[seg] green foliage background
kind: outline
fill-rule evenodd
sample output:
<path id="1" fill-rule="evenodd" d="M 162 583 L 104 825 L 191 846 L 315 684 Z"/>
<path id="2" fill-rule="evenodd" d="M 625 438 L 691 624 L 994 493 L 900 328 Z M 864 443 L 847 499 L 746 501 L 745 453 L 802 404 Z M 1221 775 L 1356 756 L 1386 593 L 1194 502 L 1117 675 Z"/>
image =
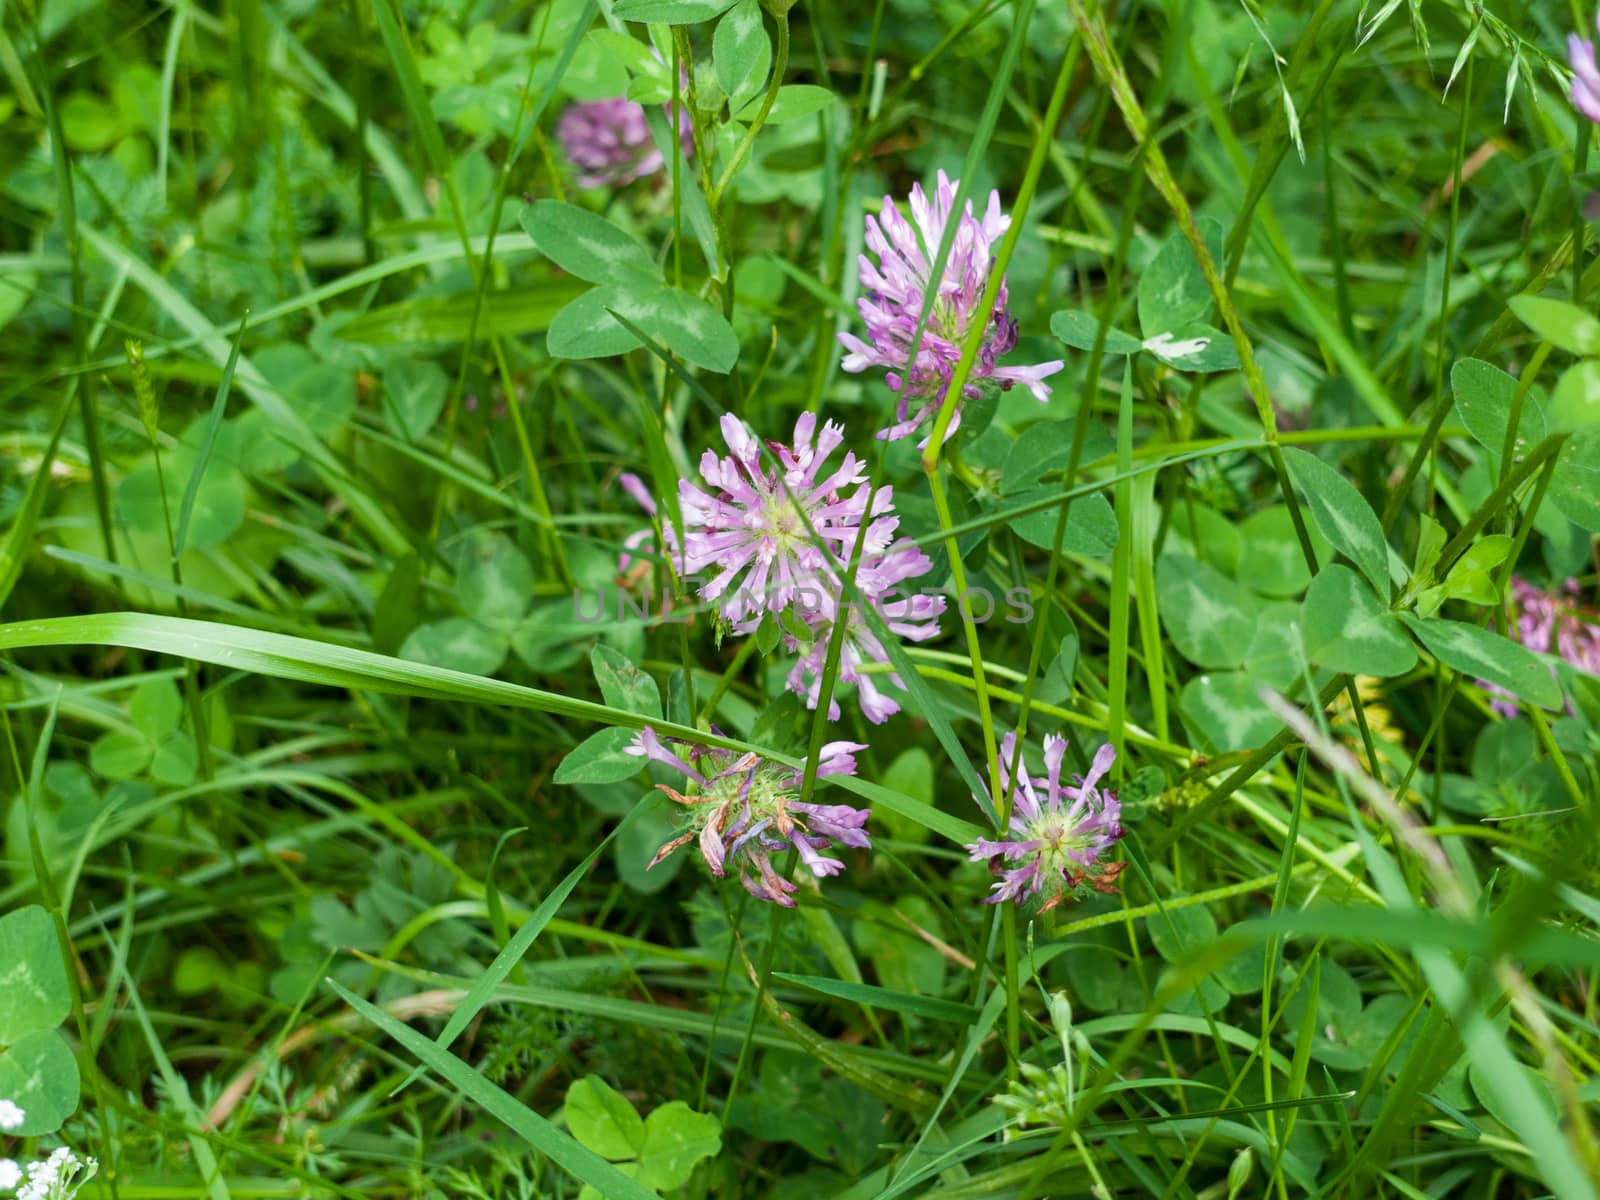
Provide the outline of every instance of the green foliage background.
<path id="1" fill-rule="evenodd" d="M 84 1196 L 1420 1196 L 1595 1195 L 1600 680 L 1508 639 L 1511 575 L 1594 597 L 1600 512 L 1600 355 L 1588 124 L 1569 110 L 1563 41 L 1590 13 L 1510 0 L 1228 2 L 557 0 L 546 3 L 238 0 L 215 6 L 32 0 L 0 11 L 0 691 L 6 812 L 0 978 L 0 1091 L 30 1112 L 3 1152 L 21 1160 L 63 1142 L 101 1159 Z M 894 652 L 906 710 L 884 727 L 820 721 L 787 692 L 777 637 L 729 639 L 659 559 L 619 580 L 620 543 L 648 521 L 616 481 L 636 472 L 668 512 L 726 411 L 780 441 L 804 410 L 842 421 L 948 589 L 1026 595 L 1033 619 L 962 626 Z M 895 402 L 877 373 L 842 373 L 837 332 L 855 329 L 863 216 L 942 169 L 1018 217 L 1002 255 L 1023 363 L 1065 358 L 1047 406 L 1018 389 L 973 400 L 943 452 L 873 441 Z M 874 851 L 782 913 L 707 875 L 687 850 L 645 871 L 678 822 L 626 743 L 642 725 L 799 764 L 824 736 L 868 742 L 857 779 L 832 779 L 830 801 L 871 804 Z M 1078 769 L 1109 740 L 1128 826 L 1120 891 L 1038 914 L 979 906 L 992 879 L 961 847 L 983 833 L 997 739 L 1016 727 L 1070 733 Z M 693 153 L 622 189 L 578 188 L 553 129 L 567 104 L 631 96 L 670 153 L 672 104 L 693 110 Z M 622 590 L 640 604 L 598 624 L 575 615 L 573 596 Z"/>

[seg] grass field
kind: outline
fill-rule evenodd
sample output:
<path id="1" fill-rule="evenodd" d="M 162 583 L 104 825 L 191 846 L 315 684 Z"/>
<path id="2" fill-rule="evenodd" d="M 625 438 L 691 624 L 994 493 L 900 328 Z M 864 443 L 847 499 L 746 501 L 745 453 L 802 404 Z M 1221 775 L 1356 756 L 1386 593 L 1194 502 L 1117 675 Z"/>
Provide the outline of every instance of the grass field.
<path id="1" fill-rule="evenodd" d="M 1600 259 L 1600 173 L 1588 169 L 1600 92 L 1592 11 L 1524 0 L 1050 0 L 535 0 L 529 3 L 24 0 L 0 5 L 0 790 L 6 804 L 0 926 L 0 1189 L 28 1200 L 291 1197 L 1097 1197 L 1578 1198 L 1600 1194 Z"/>

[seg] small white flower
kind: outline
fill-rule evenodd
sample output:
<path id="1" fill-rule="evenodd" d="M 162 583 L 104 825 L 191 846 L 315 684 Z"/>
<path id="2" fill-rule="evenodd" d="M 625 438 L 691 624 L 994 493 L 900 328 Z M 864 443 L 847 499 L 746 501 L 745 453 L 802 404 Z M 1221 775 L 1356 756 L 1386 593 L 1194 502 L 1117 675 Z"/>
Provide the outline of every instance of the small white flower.
<path id="1" fill-rule="evenodd" d="M 68 1147 L 59 1147 L 44 1160 L 33 1163 L 26 1168 L 26 1180 L 16 1193 L 15 1200 L 71 1200 L 83 1183 L 87 1182 L 97 1172 L 98 1162 L 94 1157 L 81 1157 Z M 6 1162 L 15 1171 L 17 1164 Z"/>
<path id="2" fill-rule="evenodd" d="M 10 1100 L 0 1099 L 0 1131 L 8 1132 L 18 1128 L 23 1124 L 26 1118 L 26 1112 Z"/>
<path id="3" fill-rule="evenodd" d="M 1211 339 L 1205 336 L 1179 341 L 1175 340 L 1170 332 L 1165 332 L 1144 341 L 1141 347 L 1169 364 L 1176 360 L 1189 357 L 1206 349 Z"/>
<path id="4" fill-rule="evenodd" d="M 16 1188 L 22 1179 L 22 1171 L 20 1167 L 13 1159 L 0 1159 L 0 1191 L 8 1191 Z"/>

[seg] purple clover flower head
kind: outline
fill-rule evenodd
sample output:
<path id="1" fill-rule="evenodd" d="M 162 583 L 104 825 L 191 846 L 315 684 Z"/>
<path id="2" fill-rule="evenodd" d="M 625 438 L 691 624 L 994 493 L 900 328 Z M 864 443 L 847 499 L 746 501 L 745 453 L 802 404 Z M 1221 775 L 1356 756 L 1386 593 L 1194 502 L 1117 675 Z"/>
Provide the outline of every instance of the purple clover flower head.
<path id="1" fill-rule="evenodd" d="M 1102 892 L 1111 892 L 1125 864 L 1104 859 L 1122 835 L 1121 805 L 1113 791 L 1097 786 L 1114 762 L 1115 750 L 1107 743 L 1096 752 L 1088 774 L 1065 786 L 1060 779 L 1067 741 L 1057 734 L 1045 738 L 1045 777 L 1037 780 L 1018 759 L 1014 786 L 1009 772 L 1018 744 L 1015 733 L 1006 734 L 1001 744 L 1000 783 L 1014 794 L 1008 836 L 996 840 L 980 839 L 968 848 L 971 861 L 988 861 L 997 881 L 985 903 L 1042 899 L 1041 912 L 1050 910 L 1067 898 L 1080 894 L 1086 886 Z"/>
<path id="2" fill-rule="evenodd" d="M 894 441 L 912 434 L 938 410 L 961 353 L 961 346 L 974 322 L 982 321 L 988 329 L 963 391 L 963 400 L 979 396 L 978 380 L 990 380 L 1004 390 L 1022 383 L 1042 403 L 1051 395 L 1045 379 L 1063 368 L 1060 360 L 1025 366 L 1001 367 L 997 360 L 1016 346 L 1017 324 L 1006 309 L 1007 293 L 1003 279 L 992 312 L 977 311 L 992 268 L 994 245 L 1011 223 L 1001 211 L 998 191 L 992 191 L 983 218 L 975 217 L 970 200 L 962 214 L 941 277 L 932 280 L 930 259 L 936 255 L 952 215 L 958 184 L 940 170 L 931 203 L 918 183 L 910 192 L 910 222 L 887 196 L 879 215 L 866 217 L 866 246 L 878 257 L 877 265 L 865 254 L 859 257 L 860 278 L 866 293 L 857 303 L 870 340 L 842 331 L 838 338 L 848 351 L 840 364 L 848 372 L 860 372 L 877 365 L 887 369 L 887 384 L 900 395 L 895 424 L 877 436 Z M 915 362 L 910 361 L 917 324 L 931 288 L 935 296 Z M 958 408 L 946 435 L 954 433 L 961 419 Z"/>
<path id="3" fill-rule="evenodd" d="M 831 421 L 818 428 L 814 414 L 804 412 L 795 423 L 793 446 L 768 443 L 779 463 L 776 469 L 763 464 L 757 439 L 741 421 L 729 414 L 720 422 L 724 439 L 732 453 L 724 458 L 707 449 L 699 470 L 710 491 L 680 480 L 680 507 L 683 520 L 682 567 L 685 574 L 715 571 L 699 592 L 706 601 L 721 601 L 721 616 L 742 633 L 753 632 L 763 613 L 781 614 L 805 588 L 820 595 L 834 588 L 835 565 L 853 549 L 861 524 L 867 523 L 866 548 L 869 553 L 885 550 L 899 521 L 892 513 L 892 488 L 870 489 L 862 462 L 848 451 L 836 469 L 825 473 L 824 464 L 843 440 L 843 428 Z"/>
<path id="4" fill-rule="evenodd" d="M 1567 579 L 1557 593 L 1548 592 L 1514 576 L 1511 581 L 1511 610 L 1516 619 L 1509 632 L 1514 640 L 1536 653 L 1555 654 L 1577 669 L 1600 677 L 1600 627 L 1576 607 L 1580 587 L 1575 579 Z M 1519 712 L 1517 701 L 1507 689 L 1480 679 L 1477 683 L 1492 695 L 1491 708 L 1502 716 L 1513 717 Z"/>
<path id="5" fill-rule="evenodd" d="M 689 818 L 688 830 L 660 847 L 648 866 L 652 867 L 693 840 L 712 874 L 720 878 L 735 871 L 742 885 L 755 897 L 793 908 L 796 885 L 779 875 L 771 861 L 771 854 L 792 847 L 817 879 L 844 871 L 845 863 L 820 853 L 837 845 L 870 850 L 870 838 L 865 828 L 871 810 L 798 801 L 803 774 L 756 755 L 690 744 L 687 762 L 666 745 L 651 727 L 644 727 L 626 752 L 681 772 L 696 788 L 690 796 L 662 784 L 659 788 L 684 808 Z M 817 776 L 855 774 L 855 752 L 867 748 L 862 744 L 836 740 L 820 748 Z"/>
<path id="6" fill-rule="evenodd" d="M 631 100 L 617 99 L 574 103 L 563 112 L 557 123 L 556 135 L 568 160 L 577 168 L 576 183 L 585 188 L 624 184 L 660 171 L 664 161 L 651 138 L 643 107 Z"/>
<path id="7" fill-rule="evenodd" d="M 1597 63 L 1594 43 L 1575 34 L 1568 35 L 1568 49 L 1569 63 L 1574 75 L 1571 92 L 1571 100 L 1578 112 L 1592 121 L 1600 123 L 1600 67 Z M 1597 15 L 1597 28 L 1600 28 L 1600 15 Z"/>
<path id="8" fill-rule="evenodd" d="M 618 186 L 658 173 L 664 166 L 663 156 L 652 140 L 644 108 L 634 101 L 620 98 L 571 104 L 557 121 L 556 135 L 568 160 L 577 168 L 575 179 L 580 187 Z M 685 154 L 693 153 L 692 127 L 686 110 L 679 108 L 679 137 Z"/>
<path id="9" fill-rule="evenodd" d="M 722 457 L 707 449 L 699 467 L 705 488 L 683 479 L 678 486 L 683 532 L 676 539 L 665 529 L 667 547 L 680 574 L 709 576 L 698 589 L 701 598 L 717 606 L 721 627 L 749 636 L 771 617 L 783 617 L 785 647 L 801 656 L 788 676 L 789 688 L 817 707 L 830 636 L 838 621 L 847 622 L 839 680 L 857 687 L 864 714 L 877 724 L 899 711 L 899 704 L 877 688 L 875 676 L 902 687 L 888 667 L 888 652 L 846 593 L 872 605 L 895 635 L 918 641 L 935 636 L 946 601 L 941 596 L 910 593 L 904 585 L 932 570 L 932 562 L 908 539 L 894 540 L 899 523 L 890 487 L 872 488 L 861 461 L 848 451 L 836 468 L 827 463 L 844 439 L 843 427 L 805 412 L 796 420 L 792 444 L 769 442 L 766 462 L 756 436 L 732 414 L 722 417 L 721 434 L 731 453 Z M 641 504 L 649 502 L 637 480 L 625 476 L 623 483 Z M 853 593 L 846 585 L 848 567 L 861 542 Z M 644 538 L 638 535 L 625 548 L 636 551 Z M 830 700 L 830 716 L 838 720 L 840 707 Z"/>
<path id="10" fill-rule="evenodd" d="M 922 593 L 909 594 L 901 585 L 928 572 L 933 567 L 927 556 L 908 539 L 901 539 L 885 552 L 865 559 L 857 570 L 856 583 L 863 600 L 874 607 L 890 632 L 912 641 L 924 641 L 939 634 L 938 619 L 947 606 L 944 597 Z M 900 710 L 900 705 L 877 686 L 879 677 L 898 688 L 905 687 L 897 675 L 886 669 L 890 656 L 856 604 L 843 605 L 845 629 L 837 681 L 855 686 L 863 716 L 879 725 Z M 791 691 L 806 697 L 809 708 L 815 709 L 820 700 L 820 690 L 833 629 L 840 616 L 839 593 L 831 593 L 818 610 L 803 614 L 815 637 L 804 648 L 794 636 L 786 637 L 790 649 L 801 652 L 786 681 Z M 829 719 L 838 720 L 841 714 L 837 700 L 830 700 Z"/>

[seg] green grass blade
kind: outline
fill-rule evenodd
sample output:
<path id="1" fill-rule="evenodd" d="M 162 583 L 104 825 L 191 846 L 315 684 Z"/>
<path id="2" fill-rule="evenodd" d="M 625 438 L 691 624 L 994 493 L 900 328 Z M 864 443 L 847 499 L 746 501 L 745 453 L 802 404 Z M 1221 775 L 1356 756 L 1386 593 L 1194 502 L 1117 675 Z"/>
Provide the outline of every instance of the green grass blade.
<path id="1" fill-rule="evenodd" d="M 174 561 L 181 559 L 185 548 L 187 532 L 193 509 L 211 455 L 226 406 L 244 335 L 244 320 L 242 319 L 213 401 L 202 442 L 182 498 L 174 539 Z"/>
<path id="2" fill-rule="evenodd" d="M 657 1200 L 656 1194 L 624 1173 L 457 1058 L 405 1024 L 340 985 L 336 980 L 328 979 L 328 986 L 369 1022 L 401 1044 L 420 1061 L 460 1091 L 463 1096 L 509 1127 L 525 1142 L 581 1182 L 596 1188 L 602 1195 L 615 1200 Z"/>
<path id="3" fill-rule="evenodd" d="M 477 1016 L 503 982 L 507 979 L 608 845 L 643 812 L 666 802 L 658 795 L 653 795 L 634 807 L 545 898 L 513 937 L 508 941 L 472 987 L 448 1020 L 435 1041 L 440 1051 L 447 1051 L 454 1040 Z M 391 1095 L 402 1090 L 422 1072 L 421 1066 L 392 1090 Z"/>
<path id="4" fill-rule="evenodd" d="M 862 983 L 855 983 L 820 976 L 774 972 L 773 978 L 783 980 L 822 994 L 862 1005 L 884 1009 L 906 1017 L 919 1017 L 965 1025 L 972 1025 L 979 1018 L 979 1010 L 975 1007 L 933 997 L 913 994 Z"/>
<path id="5" fill-rule="evenodd" d="M 201 1132 L 203 1117 L 190 1094 L 187 1081 L 176 1071 L 157 1034 L 138 992 L 135 980 L 126 971 L 126 964 L 119 963 L 122 984 L 135 1020 L 166 1089 L 168 1099 L 190 1124 L 186 1132 L 191 1154 L 205 1182 L 206 1193 L 213 1200 L 231 1200 L 231 1193 L 211 1145 Z"/>
<path id="6" fill-rule="evenodd" d="M 759 746 L 663 720 L 650 720 L 625 710 L 496 679 L 428 665 L 350 647 L 226 624 L 148 614 L 126 612 L 55 618 L 0 625 L 0 649 L 81 645 L 111 645 L 176 655 L 233 669 L 328 686 L 531 709 L 559 716 L 637 729 L 649 724 L 662 735 L 742 751 L 754 751 L 783 764 L 798 767 L 797 758 Z M 976 828 L 912 798 L 852 776 L 834 776 L 830 783 L 884 805 L 963 844 L 977 836 Z"/>
<path id="7" fill-rule="evenodd" d="M 349 480 L 341 464 L 313 433 L 299 413 L 278 394 L 245 355 L 240 355 L 235 366 L 238 379 L 249 398 L 270 419 L 275 433 L 304 454 L 386 549 L 397 554 L 409 552 L 410 542 L 378 504 Z M 228 338 L 162 276 L 131 251 L 91 227 L 83 228 L 83 238 L 103 259 L 126 271 L 131 281 L 168 315 L 191 334 L 207 356 L 221 368 L 235 352 Z"/>
<path id="8" fill-rule="evenodd" d="M 72 412 L 72 397 L 70 392 L 61 406 L 52 429 L 49 442 L 29 482 L 21 504 L 0 549 L 0 611 L 4 608 L 18 580 L 42 512 L 50 481 L 51 467 L 55 460 L 65 425 Z"/>

